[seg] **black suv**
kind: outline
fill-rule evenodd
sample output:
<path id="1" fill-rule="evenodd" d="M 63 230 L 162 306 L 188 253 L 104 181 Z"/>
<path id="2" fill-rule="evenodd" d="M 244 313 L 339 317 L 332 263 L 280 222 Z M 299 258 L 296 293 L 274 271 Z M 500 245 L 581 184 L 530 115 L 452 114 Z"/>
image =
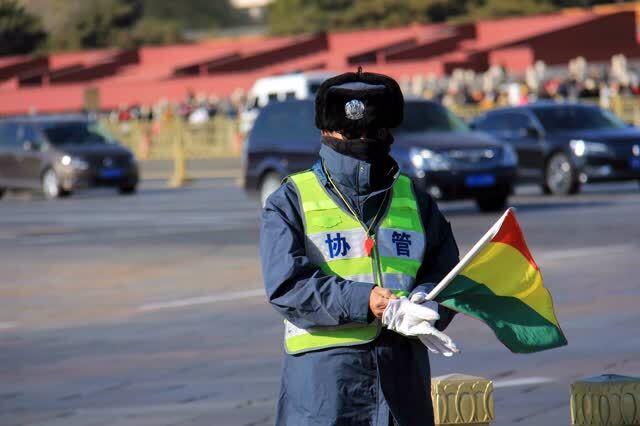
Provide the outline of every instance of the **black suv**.
<path id="1" fill-rule="evenodd" d="M 52 116 L 35 116 L 0 119 L 0 198 L 7 189 L 23 189 L 40 190 L 48 199 L 68 195 L 78 188 L 92 186 L 111 186 L 117 188 L 123 195 L 135 192 L 138 182 L 138 166 L 131 151 L 117 143 L 100 128 L 97 122 L 83 115 L 71 114 Z"/>
<path id="2" fill-rule="evenodd" d="M 472 123 L 472 127 L 489 133 L 513 146 L 517 151 L 519 162 L 519 179 L 525 182 L 534 182 L 542 185 L 544 192 L 563 195 L 578 193 L 581 183 L 592 182 L 632 180 L 640 179 L 640 129 L 629 126 L 612 113 L 596 106 L 571 103 L 563 104 L 544 102 L 521 107 L 505 108 L 489 111 L 476 118 Z"/>
<path id="3" fill-rule="evenodd" d="M 504 145 L 487 135 L 470 131 L 465 123 L 441 105 L 432 101 L 408 99 L 405 103 L 404 120 L 402 126 L 393 131 L 395 141 L 392 147 L 392 155 L 398 162 L 402 171 L 412 177 L 417 188 L 430 193 L 437 198 L 444 199 L 474 198 L 482 211 L 496 211 L 504 208 L 511 193 L 516 172 L 517 158 L 514 151 L 508 145 Z M 314 126 L 314 100 L 297 100 L 270 104 L 261 111 L 245 144 L 243 162 L 245 188 L 251 195 L 259 195 L 263 205 L 269 194 L 278 188 L 283 178 L 291 173 L 310 168 L 318 158 L 320 133 Z"/>

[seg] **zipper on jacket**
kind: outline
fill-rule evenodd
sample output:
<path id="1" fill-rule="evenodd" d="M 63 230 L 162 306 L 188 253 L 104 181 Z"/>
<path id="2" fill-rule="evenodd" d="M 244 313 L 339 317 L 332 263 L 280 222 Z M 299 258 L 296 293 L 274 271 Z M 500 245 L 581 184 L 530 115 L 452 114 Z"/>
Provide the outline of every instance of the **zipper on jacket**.
<path id="1" fill-rule="evenodd" d="M 384 287 L 382 276 L 380 257 L 378 251 L 377 232 L 371 236 L 373 238 L 374 242 L 372 253 L 372 265 L 377 283 L 379 287 Z"/>

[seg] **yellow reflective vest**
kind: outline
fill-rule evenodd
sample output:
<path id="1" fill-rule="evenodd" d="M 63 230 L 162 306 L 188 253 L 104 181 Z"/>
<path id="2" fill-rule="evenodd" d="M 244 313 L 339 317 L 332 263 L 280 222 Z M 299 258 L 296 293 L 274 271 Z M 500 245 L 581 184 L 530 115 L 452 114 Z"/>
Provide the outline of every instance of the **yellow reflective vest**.
<path id="1" fill-rule="evenodd" d="M 422 263 L 425 247 L 425 234 L 410 178 L 400 174 L 391 188 L 391 199 L 372 233 L 375 243 L 370 256 L 366 254 L 365 245 L 368 235 L 356 218 L 349 212 L 340 207 L 329 195 L 313 171 L 305 171 L 288 177 L 294 184 L 298 193 L 304 221 L 306 256 L 325 273 L 353 281 L 369 283 L 388 288 L 398 295 L 408 295 L 414 286 L 417 272 Z M 380 322 L 376 320 L 368 324 L 353 323 L 332 327 L 318 327 L 302 329 L 285 320 L 285 349 L 290 355 L 332 347 L 358 345 L 373 341 L 380 332 Z"/>

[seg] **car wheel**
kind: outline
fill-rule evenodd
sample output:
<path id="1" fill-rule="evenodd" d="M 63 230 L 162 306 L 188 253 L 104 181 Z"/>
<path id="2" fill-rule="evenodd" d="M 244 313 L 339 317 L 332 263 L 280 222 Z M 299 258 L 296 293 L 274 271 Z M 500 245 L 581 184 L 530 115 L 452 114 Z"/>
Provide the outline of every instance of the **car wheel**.
<path id="1" fill-rule="evenodd" d="M 57 175 L 53 169 L 47 169 L 43 174 L 41 180 L 41 190 L 46 199 L 55 199 L 61 196 L 62 192 L 60 187 L 60 183 Z"/>
<path id="2" fill-rule="evenodd" d="M 480 211 L 485 212 L 494 212 L 501 211 L 505 209 L 507 205 L 509 196 L 508 194 L 490 194 L 492 195 L 480 196 L 476 198 L 476 204 Z"/>
<path id="3" fill-rule="evenodd" d="M 281 186 L 282 177 L 278 173 L 272 172 L 268 172 L 263 178 L 261 182 L 259 191 L 260 195 L 260 199 L 262 207 L 266 205 L 267 198 Z"/>
<path id="4" fill-rule="evenodd" d="M 6 189 L 4 188 L 0 188 L 0 199 L 2 199 L 6 191 Z"/>
<path id="5" fill-rule="evenodd" d="M 121 195 L 130 195 L 136 193 L 137 189 L 137 186 L 135 185 L 127 185 L 125 186 L 120 186 L 118 190 Z"/>
<path id="6" fill-rule="evenodd" d="M 565 153 L 556 153 L 548 160 L 545 172 L 545 176 L 544 189 L 545 193 L 556 195 L 565 195 L 576 194 L 580 190 L 580 185 L 577 179 L 577 175 L 574 167 Z"/>

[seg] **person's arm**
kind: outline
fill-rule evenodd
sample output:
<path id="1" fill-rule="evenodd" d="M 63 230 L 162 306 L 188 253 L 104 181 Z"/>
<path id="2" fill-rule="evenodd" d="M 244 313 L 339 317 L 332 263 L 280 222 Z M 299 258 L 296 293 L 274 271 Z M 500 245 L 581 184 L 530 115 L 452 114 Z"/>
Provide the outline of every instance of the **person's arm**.
<path id="1" fill-rule="evenodd" d="M 422 292 L 429 293 L 457 264 L 459 260 L 459 251 L 450 225 L 440 211 L 435 201 L 428 194 L 420 193 L 417 197 L 426 236 L 426 247 L 424 261 L 417 274 L 416 281 L 417 285 L 411 293 Z M 438 330 L 443 331 L 449 324 L 457 312 L 438 304 L 438 312 L 441 318 L 434 324 Z"/>
<path id="2" fill-rule="evenodd" d="M 262 213 L 261 238 L 260 244 L 262 261 L 262 269 L 267 297 L 274 309 L 290 322 L 301 328 L 307 328 L 321 326 L 335 326 L 351 322 L 367 323 L 369 318 L 369 302 L 373 284 L 357 282 L 326 275 L 315 265 L 311 263 L 305 252 L 303 222 L 298 206 L 298 197 L 292 183 L 287 183 L 270 196 Z"/>

